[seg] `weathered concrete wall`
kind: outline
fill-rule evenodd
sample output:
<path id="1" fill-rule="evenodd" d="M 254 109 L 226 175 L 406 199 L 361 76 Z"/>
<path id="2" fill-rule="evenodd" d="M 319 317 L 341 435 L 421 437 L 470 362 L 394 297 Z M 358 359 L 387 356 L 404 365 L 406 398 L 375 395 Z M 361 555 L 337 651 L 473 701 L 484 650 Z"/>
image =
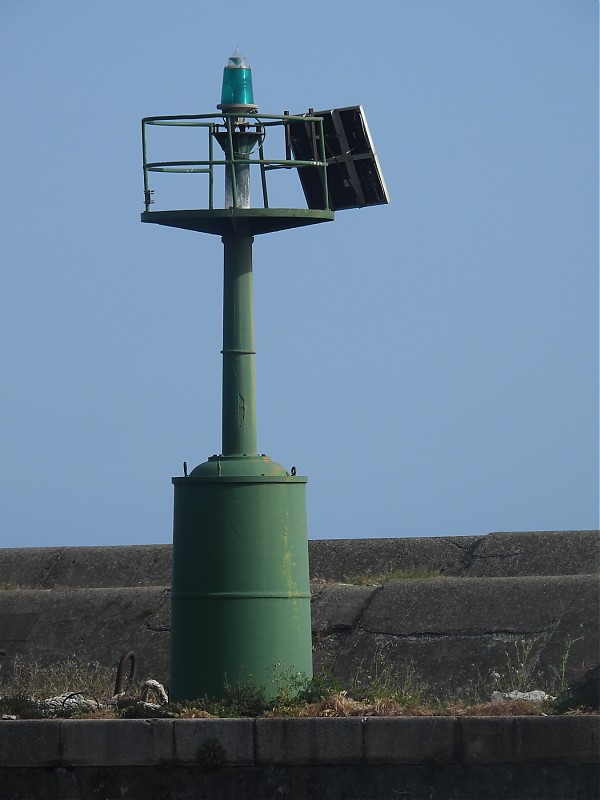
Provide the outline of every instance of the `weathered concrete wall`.
<path id="1" fill-rule="evenodd" d="M 45 589 L 62 588 L 66 589 L 162 586 L 171 586 L 172 544 L 157 545 L 110 546 L 104 547 L 24 548 L 0 548 L 0 588 Z"/>
<path id="2" fill-rule="evenodd" d="M 566 672 L 573 677 L 582 667 L 597 664 L 600 638 L 598 619 L 600 600 L 597 576 L 562 576 L 517 578 L 443 578 L 391 582 L 378 587 L 358 587 L 347 585 L 326 585 L 315 591 L 312 607 L 316 665 L 329 665 L 332 672 L 348 681 L 357 678 L 367 683 L 368 676 L 381 675 L 384 668 L 396 674 L 409 690 L 426 685 L 434 692 L 483 687 L 492 672 L 507 674 L 509 661 L 514 671 L 540 673 L 550 679 L 553 668 L 559 669 L 571 642 Z"/>
<path id="3" fill-rule="evenodd" d="M 352 718 L 338 719 L 174 720 L 17 721 L 0 723 L 0 800 L 72 800 L 76 798 L 114 800 L 128 797 L 137 800 L 311 800 L 342 798 L 349 800 L 388 800 L 393 797 L 423 800 L 598 800 L 599 717 L 425 718 Z"/>
<path id="4" fill-rule="evenodd" d="M 591 575 L 540 578 L 438 579 L 392 582 L 376 588 L 322 583 L 314 587 L 312 607 L 315 664 L 324 665 L 346 680 L 380 674 L 384 666 L 402 677 L 413 673 L 413 684 L 455 691 L 480 681 L 492 671 L 505 672 L 509 657 L 515 666 L 523 646 L 529 648 L 528 667 L 546 672 L 560 666 L 569 638 L 573 640 L 568 665 L 569 674 L 576 674 L 582 666 L 596 663 L 598 656 L 598 580 Z M 45 664 L 71 657 L 115 666 L 124 651 L 135 650 L 139 675 L 169 682 L 170 590 L 162 586 L 136 589 L 22 590 L 0 593 L 0 662 L 10 663 L 16 654 Z"/>
<path id="5" fill-rule="evenodd" d="M 108 589 L 42 590 L 17 590 L 0 592 L 0 662 L 8 668 L 17 655 L 28 661 L 38 661 L 44 665 L 71 658 L 85 662 L 96 661 L 103 665 L 116 667 L 123 653 L 131 649 L 135 650 L 140 677 L 153 677 L 168 684 L 169 667 L 170 619 L 170 589 L 166 587 L 121 588 Z"/>
<path id="6" fill-rule="evenodd" d="M 440 571 L 443 577 L 361 586 L 313 580 L 313 624 L 316 665 L 326 665 L 346 680 L 364 679 L 386 668 L 436 692 L 464 689 L 487 677 L 492 670 L 503 673 L 527 651 L 527 669 L 547 673 L 558 667 L 571 643 L 566 673 L 570 677 L 598 662 L 599 643 L 598 620 L 598 531 L 499 534 L 431 539 L 335 540 L 310 543 L 312 577 L 339 581 L 342 576 L 373 575 L 398 569 L 423 568 Z M 125 650 L 135 650 L 140 677 L 153 677 L 168 683 L 169 668 L 171 547 L 166 544 L 128 547 L 0 549 L 0 660 L 4 673 L 16 655 L 47 664 L 74 656 L 114 667 Z"/>
<path id="7" fill-rule="evenodd" d="M 446 576 L 477 577 L 594 574 L 600 570 L 600 540 L 598 531 L 560 531 L 556 532 L 529 532 L 493 533 L 479 537 L 449 537 L 315 540 L 309 541 L 310 579 L 343 582 L 355 577 L 416 568 L 435 570 Z M 169 586 L 171 582 L 172 546 L 165 544 L 97 547 L 38 548 L 0 548 L 0 588 L 65 589 L 152 586 Z"/>
<path id="8" fill-rule="evenodd" d="M 479 537 L 443 537 L 399 539 L 322 540 L 309 543 L 311 577 L 340 582 L 349 582 L 357 576 L 420 568 L 436 571 L 445 576 L 482 577 L 591 574 L 600 571 L 600 540 L 598 531 L 556 531 L 552 532 L 527 532 L 493 533 Z"/>

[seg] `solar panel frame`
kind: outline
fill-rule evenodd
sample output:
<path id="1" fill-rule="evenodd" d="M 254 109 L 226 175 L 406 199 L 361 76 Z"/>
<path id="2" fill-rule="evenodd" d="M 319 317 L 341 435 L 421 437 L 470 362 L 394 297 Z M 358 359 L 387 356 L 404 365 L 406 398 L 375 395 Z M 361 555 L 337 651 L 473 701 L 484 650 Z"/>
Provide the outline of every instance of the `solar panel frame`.
<path id="1" fill-rule="evenodd" d="M 327 171 L 329 207 L 334 211 L 389 203 L 389 197 L 362 105 L 315 112 L 311 110 L 307 116 L 323 118 L 323 130 Z M 289 139 L 294 158 L 298 160 L 317 160 L 320 147 L 317 126 L 309 121 L 289 123 Z M 321 171 L 317 168 L 303 166 L 297 168 L 308 208 L 323 209 L 323 181 Z"/>

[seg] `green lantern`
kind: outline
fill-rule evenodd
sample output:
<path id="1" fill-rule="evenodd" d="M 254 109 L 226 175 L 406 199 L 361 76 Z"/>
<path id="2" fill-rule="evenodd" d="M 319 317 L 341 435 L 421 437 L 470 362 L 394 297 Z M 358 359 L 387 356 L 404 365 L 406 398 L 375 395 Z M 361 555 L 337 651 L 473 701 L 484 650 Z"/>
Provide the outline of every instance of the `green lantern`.
<path id="1" fill-rule="evenodd" d="M 252 79 L 252 72 L 244 57 L 237 48 L 230 57 L 227 65 L 224 69 L 221 96 L 221 102 L 217 107 L 225 112 L 246 111 L 256 111 L 257 107 L 254 102 Z"/>

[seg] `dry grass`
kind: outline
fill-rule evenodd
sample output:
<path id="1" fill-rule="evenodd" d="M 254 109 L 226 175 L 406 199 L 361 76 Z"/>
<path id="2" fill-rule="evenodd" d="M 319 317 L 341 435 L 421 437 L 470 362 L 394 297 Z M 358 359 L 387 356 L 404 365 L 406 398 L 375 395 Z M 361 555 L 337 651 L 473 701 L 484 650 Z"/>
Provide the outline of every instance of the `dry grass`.
<path id="1" fill-rule="evenodd" d="M 497 701 L 461 707 L 448 706 L 448 713 L 453 716 L 538 716 L 545 715 L 540 705 L 527 700 L 509 700 L 507 701 Z"/>
<path id="2" fill-rule="evenodd" d="M 389 717 L 408 716 L 412 717 L 451 716 L 538 716 L 543 714 L 540 706 L 528 701 L 522 700 L 503 702 L 493 702 L 473 705 L 457 703 L 431 705 L 414 702 L 403 703 L 387 698 L 382 698 L 372 702 L 354 700 L 343 692 L 322 699 L 318 702 L 307 704 L 304 708 L 288 709 L 286 714 L 277 708 L 267 716 L 326 717 Z"/>
<path id="3" fill-rule="evenodd" d="M 345 717 L 358 716 L 362 717 L 373 716 L 430 716 L 434 713 L 426 707 L 413 704 L 403 704 L 388 698 L 382 698 L 372 702 L 364 701 L 357 701 L 349 697 L 344 693 L 339 693 L 323 699 L 316 703 L 309 704 L 298 712 L 298 716 L 305 717 Z"/>
<path id="4" fill-rule="evenodd" d="M 139 703 L 139 685 L 117 703 L 113 699 L 114 670 L 95 663 L 82 663 L 73 658 L 44 668 L 38 663 L 16 659 L 11 674 L 0 683 L 0 713 L 15 715 L 20 718 L 34 718 L 48 715 L 41 711 L 36 701 L 70 692 L 76 692 L 97 701 L 99 708 L 83 711 L 62 709 L 53 715 L 95 719 L 113 719 L 125 716 L 164 716 L 194 719 L 238 717 L 357 717 L 440 716 L 532 716 L 558 712 L 549 704 L 540 705 L 524 699 L 487 702 L 472 697 L 437 699 L 427 696 L 410 666 L 400 673 L 392 669 L 385 651 L 377 651 L 370 672 L 353 681 L 345 689 L 331 676 L 320 674 L 310 681 L 294 675 L 282 681 L 275 700 L 268 700 L 265 690 L 250 683 L 227 687 L 221 700 L 201 700 L 152 708 Z M 568 714 L 590 713 L 580 709 L 569 709 Z"/>
<path id="5" fill-rule="evenodd" d="M 26 661 L 18 655 L 14 660 L 9 674 L 5 676 L 0 675 L 0 695 L 20 695 L 35 699 L 43 699 L 67 692 L 80 693 L 102 702 L 112 698 L 114 693 L 115 669 L 101 665 L 97 662 L 82 662 L 73 657 L 50 665 L 43 665 L 36 661 Z"/>

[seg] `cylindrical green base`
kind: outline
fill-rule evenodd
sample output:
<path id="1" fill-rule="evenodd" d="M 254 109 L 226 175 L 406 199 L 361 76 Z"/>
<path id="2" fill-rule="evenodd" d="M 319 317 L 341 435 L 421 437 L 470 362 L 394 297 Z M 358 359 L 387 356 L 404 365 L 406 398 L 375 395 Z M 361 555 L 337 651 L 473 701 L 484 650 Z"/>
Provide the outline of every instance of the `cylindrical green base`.
<path id="1" fill-rule="evenodd" d="M 312 678 L 312 658 L 305 489 L 307 478 L 292 476 L 265 457 L 229 459 L 220 456 L 195 469 L 190 477 L 173 479 L 175 489 L 170 696 L 175 701 L 206 696 L 221 697 L 225 686 L 247 681 L 264 686 L 271 697 L 277 692 L 276 677 L 301 673 Z"/>

